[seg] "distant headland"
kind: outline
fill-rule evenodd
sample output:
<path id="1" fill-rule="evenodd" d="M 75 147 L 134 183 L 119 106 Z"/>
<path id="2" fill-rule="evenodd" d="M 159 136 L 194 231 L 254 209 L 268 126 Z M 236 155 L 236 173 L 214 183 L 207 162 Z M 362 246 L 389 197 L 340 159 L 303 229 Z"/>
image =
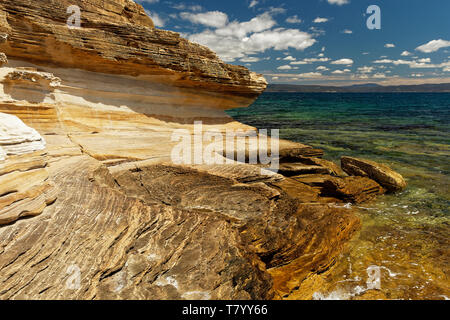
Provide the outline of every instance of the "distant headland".
<path id="1" fill-rule="evenodd" d="M 365 93 L 376 92 L 380 93 L 387 92 L 450 92 L 450 83 L 434 84 L 407 85 L 389 86 L 384 86 L 373 83 L 366 83 L 368 84 L 363 84 L 347 86 L 333 86 L 311 85 L 302 85 L 280 84 L 270 84 L 266 90 L 266 92 L 326 92 L 349 93 L 353 92 L 358 93 Z"/>

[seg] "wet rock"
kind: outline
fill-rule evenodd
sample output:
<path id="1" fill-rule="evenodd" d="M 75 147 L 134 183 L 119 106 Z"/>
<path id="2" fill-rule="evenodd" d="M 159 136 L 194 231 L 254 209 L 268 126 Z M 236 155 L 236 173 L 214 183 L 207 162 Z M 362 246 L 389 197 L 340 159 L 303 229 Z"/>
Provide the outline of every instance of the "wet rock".
<path id="1" fill-rule="evenodd" d="M 329 174 L 335 176 L 346 176 L 345 172 L 336 164 L 334 162 L 319 158 L 311 157 L 313 158 L 304 157 L 302 157 L 298 159 L 299 162 L 310 165 L 314 165 L 323 167 L 328 169 Z"/>
<path id="2" fill-rule="evenodd" d="M 343 178 L 326 175 L 308 175 L 304 176 L 292 177 L 296 180 L 317 189 L 322 197 L 329 197 L 338 199 L 344 202 L 360 203 L 372 200 L 378 195 L 383 194 L 385 191 L 378 183 L 366 177 L 343 177 Z"/>
<path id="3" fill-rule="evenodd" d="M 407 184 L 403 177 L 398 173 L 394 171 L 389 167 L 383 164 L 380 164 L 370 160 L 361 159 L 350 157 L 341 157 L 341 164 L 342 168 L 348 175 L 368 177 L 376 181 L 390 192 L 400 191 L 406 188 Z"/>
<path id="4" fill-rule="evenodd" d="M 384 189 L 376 182 L 366 177 L 350 177 L 340 178 L 334 177 L 324 181 L 322 191 L 322 195 L 329 196 L 333 196 L 343 200 L 344 202 L 361 203 L 366 202 L 374 199 L 375 197 L 384 193 Z"/>
<path id="5" fill-rule="evenodd" d="M 308 146 L 303 146 L 305 147 L 294 147 L 280 148 L 279 157 L 280 155 L 280 163 L 293 162 L 302 162 L 297 160 L 299 160 L 303 159 L 306 157 L 319 157 L 323 156 L 324 152 L 320 149 L 316 149 Z"/>
<path id="6" fill-rule="evenodd" d="M 288 178 L 278 182 L 271 184 L 279 188 L 285 192 L 292 198 L 297 200 L 301 203 L 307 203 L 320 202 L 319 192 L 313 188 L 303 183 L 297 181 L 293 179 Z"/>
<path id="7" fill-rule="evenodd" d="M 327 168 L 321 166 L 313 165 L 306 165 L 302 163 L 283 163 L 281 164 L 280 164 L 278 172 L 283 175 L 286 176 L 296 176 L 304 174 L 314 174 L 312 173 L 321 174 L 329 174 L 330 170 Z"/>

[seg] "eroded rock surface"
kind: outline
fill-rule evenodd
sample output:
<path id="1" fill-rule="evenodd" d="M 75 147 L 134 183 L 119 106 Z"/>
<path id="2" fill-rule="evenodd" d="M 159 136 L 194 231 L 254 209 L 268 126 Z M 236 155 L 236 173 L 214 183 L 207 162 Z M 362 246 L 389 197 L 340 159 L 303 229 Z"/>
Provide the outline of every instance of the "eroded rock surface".
<path id="1" fill-rule="evenodd" d="M 6 161 L 0 162 L 0 226 L 12 223 L 17 220 L 22 218 L 36 216 L 42 213 L 46 207 L 55 201 L 57 192 L 47 170 L 47 156 L 45 152 L 37 152 L 33 153 L 9 157 Z"/>
<path id="2" fill-rule="evenodd" d="M 9 155 L 0 165 L 0 299 L 261 299 L 288 298 L 303 281 L 330 268 L 361 224 L 353 209 L 337 208 L 336 202 L 369 200 L 381 186 L 368 178 L 348 177 L 332 162 L 322 159 L 323 151 L 303 144 L 281 140 L 279 160 L 286 176 L 270 172 L 265 164 L 251 165 L 236 162 L 226 165 L 203 164 L 177 165 L 171 162 L 171 150 L 176 146 L 171 133 L 182 129 L 190 138 L 194 133 L 193 120 L 203 120 L 203 131 L 212 130 L 226 135 L 229 130 L 256 130 L 227 118 L 223 110 L 248 106 L 265 88 L 266 80 L 244 68 L 225 64 L 209 49 L 189 42 L 175 33 L 156 29 L 142 7 L 129 0 L 86 1 L 0 0 L 0 50 L 8 55 L 9 63 L 0 69 L 0 112 L 6 113 L 0 140 L 0 158 Z M 80 29 L 70 29 L 66 24 L 68 5 L 81 7 L 82 25 Z M 319 186 L 305 180 L 312 171 L 323 179 Z M 323 190 L 330 180 L 333 193 L 324 196 Z M 364 181 L 359 189 L 353 185 L 356 180 Z M 231 155 L 242 151 L 233 146 Z"/>
<path id="3" fill-rule="evenodd" d="M 8 63 L 7 57 L 4 53 L 0 52 L 0 67 L 1 67 L 6 64 Z"/>
<path id="4" fill-rule="evenodd" d="M 42 213 L 46 207 L 54 202 L 56 198 L 56 190 L 53 184 L 49 178 L 49 174 L 46 167 L 48 158 L 45 149 L 45 141 L 36 130 L 27 126 L 16 116 L 0 113 L 0 226 L 12 223 L 21 218 L 36 216 Z"/>
<path id="5" fill-rule="evenodd" d="M 8 41 L 0 46 L 0 52 L 4 52 L 11 61 L 24 61 L 32 63 L 53 73 L 58 77 L 82 87 L 81 89 L 92 89 L 92 82 L 96 83 L 95 87 L 106 91 L 99 81 L 94 81 L 92 72 L 109 74 L 107 84 L 114 85 L 114 79 L 124 82 L 131 79 L 125 75 L 137 78 L 130 93 L 135 92 L 137 101 L 134 108 L 143 108 L 146 114 L 162 114 L 161 103 L 167 108 L 179 106 L 201 109 L 210 108 L 221 110 L 236 107 L 245 107 L 255 99 L 265 88 L 267 83 L 263 77 L 254 73 L 243 67 L 225 64 L 209 49 L 181 38 L 178 33 L 156 29 L 142 7 L 130 0 L 85 1 L 77 0 L 72 1 L 22 0 L 13 1 L 0 0 L 0 14 L 2 21 L 0 31 L 8 36 Z M 67 12 L 67 8 L 72 5 L 77 5 L 81 12 L 81 28 L 68 28 L 67 21 L 70 16 Z M 153 97 L 144 104 L 139 104 L 138 95 Z M 86 86 L 75 81 L 80 76 L 86 82 L 92 79 L 91 84 Z M 80 70 L 67 75 L 59 68 Z M 95 99 L 88 92 L 84 92 L 86 98 Z M 175 112 L 168 112 L 164 115 L 175 117 Z M 132 105 L 130 98 L 127 105 Z M 146 87 L 145 91 L 137 89 Z M 117 104 L 120 98 L 115 97 Z"/>

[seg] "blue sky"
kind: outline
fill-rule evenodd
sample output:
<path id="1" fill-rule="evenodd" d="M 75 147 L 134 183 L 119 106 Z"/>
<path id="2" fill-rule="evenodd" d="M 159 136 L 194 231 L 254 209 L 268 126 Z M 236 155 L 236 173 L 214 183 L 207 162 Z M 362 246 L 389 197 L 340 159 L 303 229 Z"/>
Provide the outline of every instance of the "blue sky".
<path id="1" fill-rule="evenodd" d="M 264 74 L 269 83 L 344 85 L 354 83 L 406 84 L 450 82 L 450 0 L 444 0 L 281 0 L 228 0 L 224 1 L 204 0 L 191 1 L 137 0 L 152 18 L 158 28 L 179 32 L 183 37 L 211 48 L 225 61 L 232 64 L 243 65 L 256 72 Z M 366 23 L 370 15 L 365 12 L 370 5 L 377 5 L 381 11 L 381 30 L 369 30 Z"/>

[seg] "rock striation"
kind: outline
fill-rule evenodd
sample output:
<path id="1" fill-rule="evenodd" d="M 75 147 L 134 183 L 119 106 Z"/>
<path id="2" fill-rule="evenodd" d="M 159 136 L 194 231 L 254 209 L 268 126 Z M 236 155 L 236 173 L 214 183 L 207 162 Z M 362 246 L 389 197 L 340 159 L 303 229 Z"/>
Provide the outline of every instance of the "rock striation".
<path id="1" fill-rule="evenodd" d="M 228 164 L 174 164 L 170 153 L 176 145 L 171 133 L 181 129 L 194 145 L 195 121 L 203 121 L 202 133 L 210 130 L 226 136 L 230 130 L 255 131 L 252 127 L 236 122 L 223 112 L 227 109 L 248 106 L 267 87 L 264 78 L 242 67 L 225 64 L 209 49 L 183 39 L 177 33 L 156 29 L 142 7 L 130 0 L 51 1 L 43 0 L 0 0 L 0 51 L 6 53 L 9 62 L 0 68 L 0 238 L 0 299 L 284 299 L 292 296 L 304 281 L 329 269 L 361 225 L 354 209 L 335 204 L 368 201 L 383 192 L 384 181 L 375 176 L 349 177 L 335 164 L 322 158 L 323 150 L 281 139 L 279 157 L 281 171 L 276 175 L 261 163 L 251 165 L 233 160 Z M 75 4 L 81 9 L 81 28 L 69 28 L 67 8 Z M 219 160 L 241 150 L 236 144 L 214 154 Z M 245 159 L 249 158 L 252 143 L 245 144 Z M 301 295 L 311 297 L 316 287 Z"/>
<path id="2" fill-rule="evenodd" d="M 0 164 L 0 226 L 10 224 L 21 218 L 36 216 L 42 213 L 46 207 L 55 201 L 57 192 L 52 181 L 49 177 L 49 173 L 47 169 L 47 157 L 45 152 L 36 152 L 17 156 L 12 156 Z"/>
<path id="3" fill-rule="evenodd" d="M 70 1 L 20 0 L 16 1 L 0 0 L 0 9 L 2 20 L 0 32 L 8 37 L 8 41 L 0 46 L 0 52 L 4 52 L 11 61 L 26 61 L 54 74 L 71 85 L 72 90 L 82 91 L 85 100 L 94 100 L 93 90 L 97 90 L 110 98 L 112 104 L 138 108 L 145 113 L 176 117 L 176 108 L 183 107 L 182 111 L 191 111 L 191 116 L 200 116 L 205 109 L 223 110 L 232 107 L 246 107 L 266 88 L 267 83 L 263 77 L 254 73 L 243 67 L 225 64 L 209 49 L 181 38 L 179 34 L 154 28 L 153 23 L 141 6 L 130 0 L 82 1 Z M 81 10 L 81 28 L 68 28 L 67 21 L 71 14 L 67 14 L 67 8 L 72 5 L 77 5 Z M 125 102 L 111 92 L 119 92 L 124 86 L 133 87 Z M 92 73 L 107 74 L 107 90 L 98 75 Z M 66 74 L 61 68 L 78 71 Z M 61 102 L 69 102 L 60 96 Z M 178 118 L 187 118 L 182 113 Z M 79 83 L 78 79 L 83 79 L 83 83 Z"/>
<path id="4" fill-rule="evenodd" d="M 359 176 L 368 177 L 376 181 L 388 190 L 388 191 L 393 192 L 400 191 L 406 188 L 407 184 L 403 177 L 399 174 L 386 165 L 377 163 L 373 161 L 350 157 L 342 157 L 341 160 L 342 169 L 350 175 L 354 175 Z"/>

